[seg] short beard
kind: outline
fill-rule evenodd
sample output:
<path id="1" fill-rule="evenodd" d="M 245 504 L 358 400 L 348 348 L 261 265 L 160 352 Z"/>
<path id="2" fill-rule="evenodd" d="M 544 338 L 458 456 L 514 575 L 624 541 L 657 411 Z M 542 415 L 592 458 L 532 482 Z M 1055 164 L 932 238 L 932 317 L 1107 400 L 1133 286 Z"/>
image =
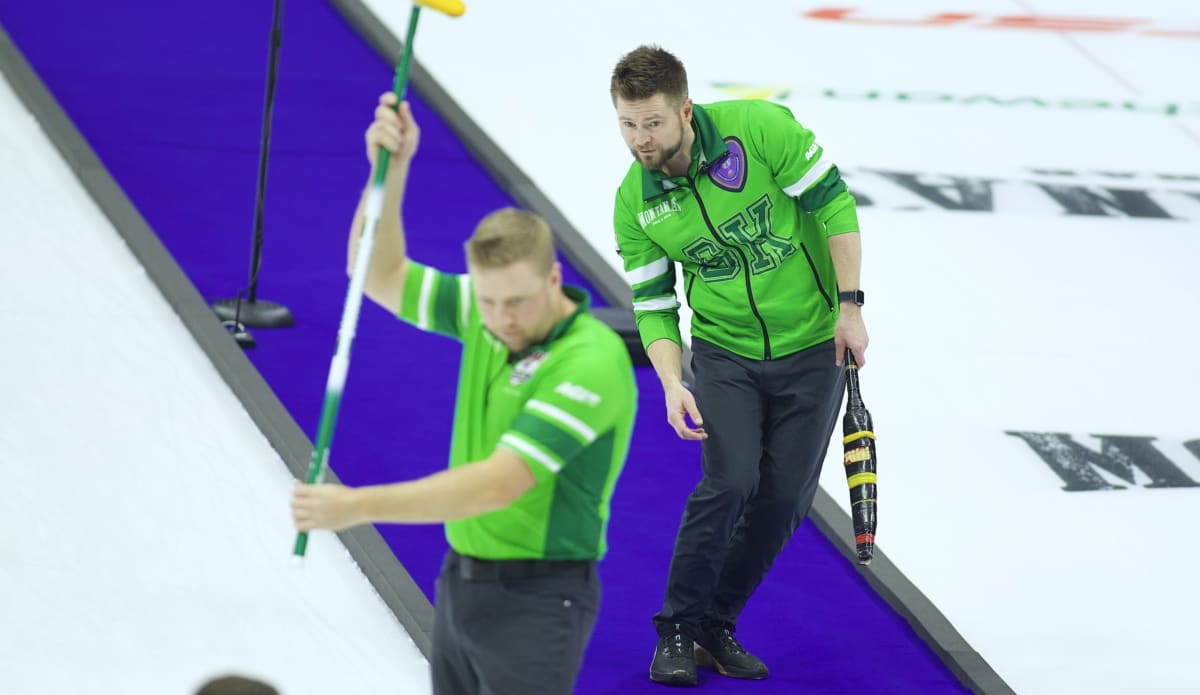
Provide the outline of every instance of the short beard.
<path id="1" fill-rule="evenodd" d="M 679 139 L 674 146 L 664 151 L 659 159 L 652 160 L 649 164 L 643 164 L 640 154 L 635 148 L 630 148 L 631 153 L 636 161 L 648 170 L 660 170 L 671 160 L 678 154 L 682 147 L 684 140 L 684 132 L 681 127 L 686 127 L 680 118 L 681 126 L 680 135 Z"/>

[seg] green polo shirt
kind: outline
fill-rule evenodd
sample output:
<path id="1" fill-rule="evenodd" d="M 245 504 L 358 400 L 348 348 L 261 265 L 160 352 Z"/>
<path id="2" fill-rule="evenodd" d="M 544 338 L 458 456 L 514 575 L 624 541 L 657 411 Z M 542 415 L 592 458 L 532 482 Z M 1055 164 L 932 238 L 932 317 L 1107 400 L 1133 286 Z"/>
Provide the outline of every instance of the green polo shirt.
<path id="1" fill-rule="evenodd" d="M 500 445 L 525 460 L 536 480 L 535 486 L 504 509 L 444 524 L 449 544 L 459 553 L 485 559 L 599 560 L 605 553 L 611 495 L 628 451 L 638 396 L 630 358 L 622 338 L 588 312 L 587 293 L 569 286 L 563 290 L 580 307 L 554 327 L 544 343 L 513 357 L 504 344 L 486 330 L 478 311 L 468 275 L 448 274 L 410 260 L 399 318 L 419 327 L 463 342 L 449 465 L 453 468 L 486 459 Z"/>
<path id="2" fill-rule="evenodd" d="M 827 237 L 859 230 L 854 201 L 836 167 L 811 132 L 798 123 L 787 108 L 767 101 L 727 101 L 694 107 L 692 127 L 696 136 L 690 169 L 685 176 L 669 177 L 633 162 L 617 192 L 614 209 L 615 236 L 633 294 L 635 316 L 644 345 L 664 337 L 680 343 L 675 261 L 683 270 L 683 291 L 693 312 L 691 334 L 749 359 L 770 359 L 787 355 L 832 338 L 837 316 L 837 282 Z"/>

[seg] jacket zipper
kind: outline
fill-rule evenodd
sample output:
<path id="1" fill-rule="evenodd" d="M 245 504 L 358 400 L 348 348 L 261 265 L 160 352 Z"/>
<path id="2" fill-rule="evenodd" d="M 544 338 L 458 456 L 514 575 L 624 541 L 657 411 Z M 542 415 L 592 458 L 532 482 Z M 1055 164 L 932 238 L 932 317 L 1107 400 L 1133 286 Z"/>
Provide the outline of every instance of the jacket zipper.
<path id="1" fill-rule="evenodd" d="M 717 234 L 701 198 L 692 176 L 688 172 L 687 177 L 689 185 L 696 199 L 710 234 L 717 243 L 736 252 L 741 260 L 745 278 L 745 286 L 750 308 L 753 314 L 759 323 L 763 337 L 764 355 L 763 360 L 771 360 L 770 337 L 764 320 L 758 310 L 752 290 L 750 265 L 745 253 L 741 248 L 728 244 Z"/>
<path id="2" fill-rule="evenodd" d="M 822 283 L 814 262 L 805 245 L 800 241 L 800 247 L 804 254 L 813 276 L 814 280 L 830 311 L 834 310 L 834 305 L 829 294 L 827 292 Z"/>

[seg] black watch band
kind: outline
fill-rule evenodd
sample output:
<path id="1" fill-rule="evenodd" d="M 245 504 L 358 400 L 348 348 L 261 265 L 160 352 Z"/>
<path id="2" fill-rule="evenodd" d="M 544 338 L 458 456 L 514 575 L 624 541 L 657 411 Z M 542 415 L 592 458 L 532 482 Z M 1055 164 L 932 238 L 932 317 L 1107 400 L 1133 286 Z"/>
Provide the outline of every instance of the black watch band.
<path id="1" fill-rule="evenodd" d="M 863 290 L 838 291 L 838 299 L 839 303 L 847 302 L 851 302 L 860 307 L 863 306 L 865 296 Z"/>

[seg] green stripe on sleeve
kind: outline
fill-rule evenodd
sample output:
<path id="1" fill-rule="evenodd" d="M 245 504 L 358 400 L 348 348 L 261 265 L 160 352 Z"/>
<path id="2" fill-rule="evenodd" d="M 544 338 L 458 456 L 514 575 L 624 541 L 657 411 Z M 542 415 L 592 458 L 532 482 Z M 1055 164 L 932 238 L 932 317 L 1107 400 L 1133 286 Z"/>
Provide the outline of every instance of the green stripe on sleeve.
<path id="1" fill-rule="evenodd" d="M 509 431 L 501 436 L 498 445 L 516 454 L 524 460 L 539 483 L 547 483 L 553 480 L 563 468 L 562 462 L 549 452 L 519 432 Z"/>
<path id="2" fill-rule="evenodd" d="M 635 302 L 641 300 L 663 296 L 674 296 L 675 279 L 673 273 L 667 273 L 635 286 L 632 289 Z"/>
<path id="3" fill-rule="evenodd" d="M 827 237 L 851 232 L 856 232 L 860 230 L 855 200 L 848 190 L 835 197 L 831 202 L 815 213 L 816 217 L 824 224 Z"/>
<path id="4" fill-rule="evenodd" d="M 660 339 L 668 339 L 682 346 L 681 334 L 679 328 L 679 319 L 677 310 L 672 311 L 635 311 L 635 318 L 641 340 L 644 348 L 648 348 L 650 344 Z"/>
<path id="5" fill-rule="evenodd" d="M 799 197 L 800 206 L 806 211 L 811 213 L 825 206 L 841 193 L 847 191 L 847 187 L 836 166 L 832 166 L 822 179 L 813 185 Z"/>
<path id="6" fill-rule="evenodd" d="M 424 265 L 410 260 L 406 274 L 401 305 L 398 317 L 403 320 L 414 325 L 418 324 L 419 304 L 421 288 L 425 280 L 425 274 L 431 272 L 431 269 Z"/>
<path id="7" fill-rule="evenodd" d="M 536 442 L 543 449 L 554 456 L 561 463 L 569 461 L 583 449 L 585 444 L 578 435 L 567 428 L 547 420 L 526 410 L 519 414 L 508 432 L 519 434 L 522 438 Z"/>
<path id="8" fill-rule="evenodd" d="M 449 274 L 439 274 L 436 279 L 432 301 L 431 314 L 429 318 L 431 331 L 456 338 L 460 334 L 459 321 L 459 297 L 460 285 L 458 276 Z"/>
<path id="9" fill-rule="evenodd" d="M 461 339 L 464 329 L 463 325 L 470 309 L 469 295 L 465 304 L 460 302 L 461 296 L 469 286 L 463 275 L 443 272 L 410 259 L 405 280 L 401 305 L 397 317 L 423 330 L 437 333 L 452 338 Z"/>

